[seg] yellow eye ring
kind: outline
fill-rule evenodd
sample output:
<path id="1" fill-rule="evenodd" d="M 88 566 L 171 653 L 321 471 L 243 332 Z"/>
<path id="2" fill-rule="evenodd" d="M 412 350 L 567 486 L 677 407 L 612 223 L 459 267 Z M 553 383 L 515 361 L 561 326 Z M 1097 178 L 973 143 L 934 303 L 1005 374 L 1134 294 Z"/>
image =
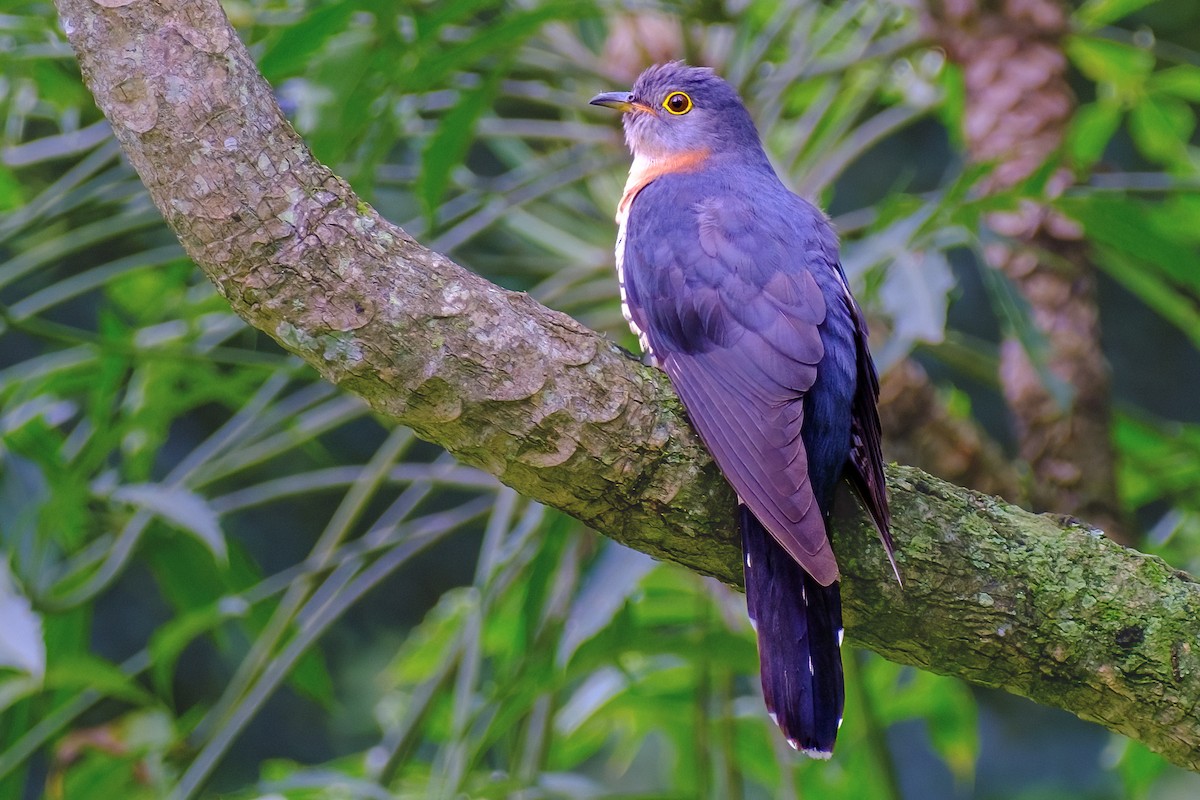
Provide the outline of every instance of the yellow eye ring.
<path id="1" fill-rule="evenodd" d="M 682 115 L 688 113 L 693 107 L 693 103 L 689 95 L 680 91 L 674 91 L 667 95 L 662 104 L 663 108 L 673 115 Z"/>

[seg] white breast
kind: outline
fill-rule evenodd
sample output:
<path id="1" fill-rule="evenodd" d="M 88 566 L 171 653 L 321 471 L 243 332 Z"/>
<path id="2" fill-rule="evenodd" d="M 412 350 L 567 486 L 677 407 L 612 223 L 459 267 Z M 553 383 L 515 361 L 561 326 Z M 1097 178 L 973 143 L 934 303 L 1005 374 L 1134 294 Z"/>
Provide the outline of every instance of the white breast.
<path id="1" fill-rule="evenodd" d="M 632 312 L 628 304 L 627 293 L 625 284 L 624 261 L 627 226 L 630 204 L 623 201 L 618 209 L 616 220 L 618 224 L 618 231 L 615 249 L 615 261 L 622 311 L 622 315 L 637 338 L 648 363 L 655 364 L 656 360 L 647 336 L 634 321 Z"/>

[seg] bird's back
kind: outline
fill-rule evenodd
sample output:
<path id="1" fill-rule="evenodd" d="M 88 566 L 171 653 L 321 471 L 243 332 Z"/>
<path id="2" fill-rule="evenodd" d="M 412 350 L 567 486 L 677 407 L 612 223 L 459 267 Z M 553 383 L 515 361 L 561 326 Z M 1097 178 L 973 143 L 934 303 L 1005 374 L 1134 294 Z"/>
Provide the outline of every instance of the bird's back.
<path id="1" fill-rule="evenodd" d="M 817 501 L 826 513 L 847 454 L 851 410 L 856 381 L 853 306 L 838 265 L 836 236 L 818 209 L 786 189 L 772 173 L 759 169 L 736 169 L 719 161 L 704 169 L 663 175 L 643 187 L 630 204 L 618 254 L 627 314 L 660 365 L 675 379 L 680 372 L 706 370 L 689 361 L 703 360 L 715 369 L 724 366 L 723 394 L 739 397 L 741 404 L 719 412 L 723 418 L 740 410 L 747 415 L 757 409 L 777 413 L 798 402 L 804 404 L 803 437 Z M 684 401 L 706 441 L 710 438 L 685 395 Z M 787 494 L 793 487 L 771 486 L 774 494 Z M 723 455 L 714 448 L 714 455 L 724 470 Z M 793 429 L 777 445 L 788 446 Z"/>

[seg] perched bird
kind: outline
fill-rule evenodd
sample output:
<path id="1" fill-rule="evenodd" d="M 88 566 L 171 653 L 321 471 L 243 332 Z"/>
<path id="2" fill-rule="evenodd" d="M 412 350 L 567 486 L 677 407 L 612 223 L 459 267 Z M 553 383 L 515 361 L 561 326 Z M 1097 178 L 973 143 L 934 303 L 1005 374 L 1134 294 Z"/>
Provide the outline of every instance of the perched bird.
<path id="1" fill-rule="evenodd" d="M 709 69 L 670 63 L 647 68 L 629 92 L 602 93 L 589 102 L 620 111 L 633 164 L 617 213 L 616 263 L 624 314 L 650 363 L 666 371 L 699 435 L 738 496 L 748 611 L 757 633 L 762 686 L 768 711 L 792 746 L 813 757 L 829 758 L 843 714 L 844 692 L 840 646 L 843 635 L 837 565 L 827 530 L 836 487 L 844 476 L 864 501 L 891 558 L 892 552 L 877 408 L 878 380 L 868 348 L 866 326 L 840 266 L 837 237 L 822 212 L 787 189 L 771 167 L 751 117 L 733 88 Z"/>

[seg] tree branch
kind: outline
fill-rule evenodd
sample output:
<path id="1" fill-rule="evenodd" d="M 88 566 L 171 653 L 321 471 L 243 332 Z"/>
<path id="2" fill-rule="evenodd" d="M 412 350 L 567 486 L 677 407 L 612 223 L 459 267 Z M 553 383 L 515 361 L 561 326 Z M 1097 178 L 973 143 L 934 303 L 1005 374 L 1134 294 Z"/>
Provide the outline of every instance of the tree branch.
<path id="1" fill-rule="evenodd" d="M 420 245 L 357 198 L 346 184 L 314 160 L 287 122 L 215 0 L 56 0 L 61 19 L 81 62 L 85 78 L 128 156 L 186 249 L 241 316 L 314 365 L 321 374 L 465 461 L 494 473 L 520 492 L 568 512 L 618 541 L 732 583 L 740 582 L 740 553 L 733 532 L 733 496 L 692 432 L 666 380 L 591 331 L 522 295 L 500 289 Z M 1192 646 L 1200 635 L 1200 586 L 1155 558 L 1123 549 L 1075 523 L 1036 515 L 901 467 L 889 473 L 904 590 L 898 587 L 862 514 L 838 519 L 837 546 L 845 579 L 845 610 L 850 638 L 893 659 L 1031 697 L 1131 735 L 1180 765 L 1200 770 L 1200 662 Z"/>

